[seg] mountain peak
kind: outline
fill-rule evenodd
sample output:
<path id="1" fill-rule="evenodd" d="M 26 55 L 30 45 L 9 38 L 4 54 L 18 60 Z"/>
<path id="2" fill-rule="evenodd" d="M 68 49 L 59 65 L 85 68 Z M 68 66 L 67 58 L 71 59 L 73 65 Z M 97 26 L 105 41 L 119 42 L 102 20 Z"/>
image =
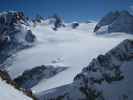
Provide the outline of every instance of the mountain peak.
<path id="1" fill-rule="evenodd" d="M 108 13 L 107 15 L 102 18 L 96 26 L 94 30 L 94 32 L 96 32 L 98 34 L 110 33 L 115 32 L 123 32 L 132 34 L 133 32 L 133 28 L 132 30 L 133 24 L 133 17 L 128 11 L 124 10 L 122 11 L 116 11 Z M 107 26 L 106 29 L 103 27 Z M 102 31 L 103 29 L 101 28 L 104 28 L 104 31 Z"/>

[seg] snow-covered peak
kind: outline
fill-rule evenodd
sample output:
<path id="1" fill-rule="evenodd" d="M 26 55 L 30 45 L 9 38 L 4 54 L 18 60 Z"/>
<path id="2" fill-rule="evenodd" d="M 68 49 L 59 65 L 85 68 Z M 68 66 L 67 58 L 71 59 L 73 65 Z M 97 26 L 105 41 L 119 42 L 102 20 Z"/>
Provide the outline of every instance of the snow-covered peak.
<path id="1" fill-rule="evenodd" d="M 95 24 L 93 23 L 97 24 L 96 23 L 95 21 L 88 21 L 90 20 L 86 21 L 78 22 L 79 21 L 65 22 L 63 19 L 63 18 L 55 14 L 55 15 L 45 18 L 41 17 L 38 18 L 38 21 L 37 19 L 32 22 L 31 26 L 37 27 L 38 26 L 48 27 L 55 31 L 57 31 L 61 29 L 69 29 L 67 30 L 75 29 L 79 29 L 84 30 L 85 28 L 85 32 L 87 30 L 89 31 L 90 24 Z M 88 26 L 88 29 L 87 28 Z"/>
<path id="2" fill-rule="evenodd" d="M 94 32 L 98 31 L 100 27 L 101 29 L 102 26 L 109 25 L 120 15 L 118 11 L 114 11 L 116 12 L 110 12 L 102 18 L 96 26 L 94 30 Z"/>
<path id="3" fill-rule="evenodd" d="M 13 11 L 10 11 L 6 12 L 1 12 L 0 15 L 0 22 L 1 20 L 0 24 L 4 24 L 4 23 L 8 25 L 10 24 L 11 25 L 15 23 L 26 23 L 27 19 L 27 18 L 24 14 L 23 12 Z"/>
<path id="4" fill-rule="evenodd" d="M 65 26 L 63 18 L 55 14 L 56 15 L 51 16 L 46 18 L 40 17 L 37 19 L 35 19 L 34 23 L 33 21 L 34 25 L 34 26 L 41 25 L 49 26 L 50 27 L 54 30 L 56 30 L 54 31 L 59 30 L 57 29 L 61 27 L 65 27 Z"/>
<path id="5" fill-rule="evenodd" d="M 2 63 L 4 59 L 5 60 L 10 54 L 11 56 L 11 51 L 15 51 L 14 52 L 18 50 L 19 49 L 20 49 L 31 46 L 34 41 L 35 41 L 35 37 L 32 33 L 29 28 L 28 23 L 27 17 L 22 13 L 24 12 L 11 11 L 7 11 L 9 12 L 4 12 L 0 13 L 0 53 L 1 59 L 0 63 Z"/>
<path id="6" fill-rule="evenodd" d="M 4 41 L 4 37 L 7 37 L 8 37 L 8 40 L 6 40 L 6 38 L 5 39 L 5 41 L 10 42 L 12 42 L 16 40 L 16 42 L 23 42 L 21 41 L 19 41 L 23 39 L 24 42 L 26 40 L 28 43 L 29 41 L 24 38 L 26 38 L 26 34 L 28 34 L 30 29 L 29 30 L 28 23 L 27 17 L 22 13 L 24 12 L 10 11 L 8 12 L 4 12 L 0 13 L 0 27 L 1 43 L 3 39 Z M 21 39 L 18 38 L 18 35 L 21 35 Z"/>
<path id="7" fill-rule="evenodd" d="M 94 30 L 94 32 L 96 32 L 98 34 L 104 33 L 104 34 L 108 33 L 117 32 L 123 32 L 132 34 L 133 32 L 133 28 L 132 30 L 133 24 L 133 16 L 127 11 L 115 11 L 117 12 L 112 12 L 108 13 L 105 17 L 102 18 L 96 26 Z M 108 26 L 108 29 L 107 27 L 105 32 L 105 29 L 102 33 L 101 31 L 101 28 L 104 29 L 102 28 L 106 26 Z"/>

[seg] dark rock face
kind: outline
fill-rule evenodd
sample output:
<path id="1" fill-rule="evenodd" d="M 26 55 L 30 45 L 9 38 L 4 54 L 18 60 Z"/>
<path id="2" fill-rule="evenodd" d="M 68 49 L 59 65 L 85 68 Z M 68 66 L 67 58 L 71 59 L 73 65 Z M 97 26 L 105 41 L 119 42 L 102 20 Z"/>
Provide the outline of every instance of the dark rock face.
<path id="1" fill-rule="evenodd" d="M 112 12 L 108 14 L 104 17 L 100 21 L 96 26 L 94 30 L 94 32 L 97 32 L 95 33 L 100 34 L 99 30 L 103 27 L 106 26 L 108 26 L 107 31 L 107 33 L 116 32 L 124 32 L 132 34 L 133 32 L 133 16 L 127 11 L 115 11 L 117 12 Z"/>
<path id="2" fill-rule="evenodd" d="M 28 89 L 32 88 L 32 87 L 40 82 L 40 80 L 45 79 L 47 79 L 55 75 L 60 72 L 65 70 L 67 68 L 65 67 L 61 67 L 47 66 L 41 65 L 43 66 L 39 66 L 32 69 L 26 71 L 20 76 L 13 80 L 19 85 L 19 86 L 23 88 Z"/>
<path id="3" fill-rule="evenodd" d="M 94 32 L 98 31 L 102 26 L 109 25 L 115 20 L 116 20 L 119 15 L 120 15 L 118 11 L 114 12 L 112 12 L 108 13 L 105 17 L 104 16 L 96 26 L 94 30 Z"/>
<path id="4" fill-rule="evenodd" d="M 53 15 L 46 18 L 44 18 L 41 16 L 37 15 L 35 19 L 33 20 L 33 24 L 36 25 L 38 23 L 39 24 L 43 23 L 50 25 L 53 30 L 56 31 L 61 27 L 65 27 L 65 25 L 62 17 L 56 14 Z M 47 23 L 45 23 L 45 22 L 46 22 Z"/>
<path id="5" fill-rule="evenodd" d="M 41 16 L 39 15 L 36 15 L 36 18 L 32 21 L 35 22 L 41 23 L 42 19 L 43 20 L 45 19 Z"/>
<path id="6" fill-rule="evenodd" d="M 8 83 L 12 80 L 11 79 L 7 71 L 3 70 L 0 70 L 0 77 Z"/>
<path id="7" fill-rule="evenodd" d="M 3 25 L 14 25 L 12 24 L 17 23 L 21 20 L 26 21 L 27 20 L 23 13 L 24 12 L 17 12 L 14 11 L 10 12 L 5 12 L 1 13 L 0 18 L 0 26 L 1 24 L 3 28 Z"/>
<path id="8" fill-rule="evenodd" d="M 106 83 L 110 84 L 115 81 L 120 81 L 124 79 L 124 77 L 121 70 L 121 65 L 122 65 L 124 61 L 128 61 L 132 59 L 133 59 L 133 58 L 129 58 L 130 52 L 132 48 L 132 52 L 133 50 L 133 41 L 131 40 L 126 40 L 124 41 L 116 47 L 114 48 L 104 55 L 100 55 L 95 59 L 93 59 L 89 65 L 85 68 L 82 71 L 82 72 L 75 77 L 74 82 L 80 82 L 80 85 L 82 82 L 82 86 L 81 84 L 80 87 L 84 87 L 85 89 L 86 85 L 87 85 L 87 86 L 91 84 L 93 86 L 95 84 L 102 84 L 102 82 L 108 82 Z M 99 92 L 101 92 L 96 89 L 95 91 Z M 88 95 L 90 95 L 89 92 Z"/>
<path id="9" fill-rule="evenodd" d="M 24 12 L 18 12 L 12 11 L 8 12 L 4 12 L 0 14 L 0 56 L 1 58 L 0 63 L 2 63 L 7 57 L 11 55 L 11 51 L 16 51 L 14 50 L 21 49 L 29 46 L 25 44 L 25 43 L 29 44 L 27 43 L 31 42 L 29 43 L 34 42 L 35 38 L 35 37 L 32 33 L 31 31 L 24 29 L 23 25 L 24 26 L 27 26 L 28 24 L 27 16 L 26 18 L 23 13 Z M 21 41 L 22 40 L 24 41 Z"/>
<path id="10" fill-rule="evenodd" d="M 54 31 L 59 30 L 57 29 L 61 27 L 65 27 L 65 26 L 63 22 L 63 19 L 59 16 L 56 14 L 54 14 L 54 15 L 48 18 L 50 26 L 51 25 L 53 25 L 53 30 L 56 30 Z"/>
<path id="11" fill-rule="evenodd" d="M 57 30 L 57 28 L 61 27 L 63 23 L 63 21 L 59 16 L 55 15 L 52 17 L 55 19 L 54 26 L 56 26 L 52 29 Z"/>
<path id="12" fill-rule="evenodd" d="M 34 42 L 35 40 L 35 34 L 34 36 L 30 30 L 28 30 L 26 36 L 25 35 L 25 40 L 30 43 Z"/>
<path id="13" fill-rule="evenodd" d="M 124 32 L 133 34 L 133 16 L 128 13 L 130 12 L 128 12 L 124 11 L 126 12 L 121 12 L 119 17 L 118 17 L 116 21 L 115 21 L 110 25 L 108 29 L 109 33 L 112 32 Z"/>
<path id="14" fill-rule="evenodd" d="M 71 25 L 73 29 L 77 28 L 79 25 L 79 23 L 77 22 L 73 22 L 75 23 L 71 23 L 73 24 Z"/>

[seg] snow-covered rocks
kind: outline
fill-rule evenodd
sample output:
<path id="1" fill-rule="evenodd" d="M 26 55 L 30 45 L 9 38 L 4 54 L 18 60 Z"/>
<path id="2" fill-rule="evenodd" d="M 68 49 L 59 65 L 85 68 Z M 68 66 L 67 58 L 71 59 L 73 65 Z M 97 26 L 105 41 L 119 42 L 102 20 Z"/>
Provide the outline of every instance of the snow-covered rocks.
<path id="1" fill-rule="evenodd" d="M 2 63 L 4 59 L 8 57 L 6 56 L 10 56 L 10 51 L 15 51 L 19 49 L 25 48 L 26 47 L 31 46 L 31 43 L 33 43 L 35 39 L 35 37 L 29 29 L 28 26 L 28 22 L 27 17 L 24 16 L 23 12 L 10 11 L 8 12 L 4 12 L 0 13 L 0 56 L 1 58 L 0 63 Z"/>
<path id="2" fill-rule="evenodd" d="M 63 20 L 61 17 L 55 14 L 56 15 L 54 15 L 50 18 L 51 20 L 50 19 L 50 24 L 51 24 L 55 25 L 53 26 L 53 30 L 57 31 L 55 30 L 59 29 L 57 28 L 64 27 Z"/>
<path id="3" fill-rule="evenodd" d="M 14 79 L 15 82 L 21 87 L 26 89 L 30 89 L 31 88 L 37 84 L 43 79 L 48 79 L 54 76 L 60 72 L 65 71 L 63 70 L 67 69 L 67 67 L 59 66 L 47 65 L 43 65 L 41 66 L 35 67 L 29 70 L 24 71 L 23 74 Z"/>
<path id="4" fill-rule="evenodd" d="M 44 21 L 44 18 L 40 15 L 36 15 L 35 19 L 32 21 L 35 23 L 42 23 L 40 22 Z"/>
<path id="5" fill-rule="evenodd" d="M 5 40 L 3 41 L 10 42 L 14 42 L 17 43 L 15 44 L 20 43 L 25 41 L 26 42 L 29 42 L 25 40 L 25 36 L 29 31 L 28 26 L 27 28 L 28 22 L 28 21 L 26 17 L 24 16 L 23 12 L 17 12 L 13 11 L 15 12 L 11 11 L 13 12 L 9 11 L 11 12 L 4 12 L 0 14 L 0 27 L 1 25 L 0 29 L 1 37 L 8 37 L 7 41 Z M 21 36 L 22 39 L 21 40 L 23 39 L 23 41 L 22 41 L 19 40 L 19 36 Z M 0 39 L 3 40 L 3 38 Z"/>
<path id="6" fill-rule="evenodd" d="M 95 33 L 96 31 L 96 34 L 103 34 L 115 32 L 123 32 L 132 34 L 133 32 L 133 27 L 132 29 L 133 25 L 133 16 L 127 11 L 114 11 L 116 12 L 111 12 L 106 15 L 106 16 L 102 18 L 98 24 L 96 26 L 94 30 Z M 105 27 L 106 25 L 106 29 Z"/>
<path id="7" fill-rule="evenodd" d="M 120 82 L 119 85 L 122 81 L 123 80 L 127 80 L 125 79 L 131 76 L 124 76 L 123 71 L 125 70 L 122 70 L 124 64 L 127 62 L 132 62 L 133 58 L 133 57 L 128 56 L 132 53 L 129 52 L 133 51 L 133 40 L 124 40 L 123 42 L 119 44 L 119 45 L 108 52 L 104 55 L 99 55 L 95 60 L 94 58 L 87 67 L 83 69 L 81 73 L 75 77 L 74 82 L 79 83 L 80 87 L 84 87 L 86 89 L 85 87 L 89 85 L 96 86 L 94 85 L 98 86 L 98 88 L 101 87 L 106 83 L 110 85 L 114 83 L 115 82 Z M 100 92 L 97 88 L 96 90 L 94 91 L 99 92 Z M 112 96 L 115 96 L 116 98 L 117 94 L 116 94 Z M 130 82 L 133 83 L 133 81 L 130 81 L 128 84 L 130 83 Z M 105 91 L 101 91 L 101 93 L 102 95 L 102 92 L 106 92 Z M 130 67 L 128 66 L 124 66 L 125 67 Z M 126 83 L 125 86 L 126 87 L 127 84 Z M 123 91 L 125 91 L 124 89 Z M 103 98 L 105 98 L 104 96 Z M 110 96 L 109 98 L 111 98 Z M 118 96 L 117 98 L 119 98 Z M 89 96 L 89 93 L 88 94 Z"/>
<path id="8" fill-rule="evenodd" d="M 72 29 L 74 29 L 78 27 L 79 25 L 79 23 L 77 22 L 73 22 L 71 25 Z"/>
<path id="9" fill-rule="evenodd" d="M 25 40 L 30 43 L 33 43 L 34 42 L 36 37 L 34 37 L 36 36 L 32 34 L 31 30 L 28 30 L 26 35 L 25 36 Z"/>
<path id="10" fill-rule="evenodd" d="M 117 11 L 115 12 L 111 12 L 109 13 L 100 20 L 100 21 L 96 26 L 94 30 L 94 32 L 98 31 L 102 26 L 110 25 L 114 20 L 116 20 L 119 15 L 119 12 Z"/>
<path id="11" fill-rule="evenodd" d="M 61 17 L 56 14 L 52 15 L 54 16 L 49 16 L 48 18 L 44 18 L 40 16 L 39 16 L 33 21 L 33 25 L 36 26 L 39 24 L 40 25 L 45 25 L 50 27 L 55 31 L 59 30 L 58 29 L 58 28 L 65 27 L 64 21 L 62 17 Z"/>

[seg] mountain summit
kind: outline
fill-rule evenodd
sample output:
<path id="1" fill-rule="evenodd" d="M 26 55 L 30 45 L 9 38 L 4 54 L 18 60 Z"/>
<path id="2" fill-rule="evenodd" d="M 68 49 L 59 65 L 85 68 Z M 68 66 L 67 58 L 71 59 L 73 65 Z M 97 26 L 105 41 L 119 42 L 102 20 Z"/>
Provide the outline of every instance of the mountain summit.
<path id="1" fill-rule="evenodd" d="M 111 12 L 107 14 L 107 15 L 102 18 L 96 26 L 94 30 L 94 32 L 96 32 L 98 34 L 110 33 L 115 32 L 123 32 L 133 34 L 133 16 L 127 11 L 114 11 L 116 12 Z"/>

